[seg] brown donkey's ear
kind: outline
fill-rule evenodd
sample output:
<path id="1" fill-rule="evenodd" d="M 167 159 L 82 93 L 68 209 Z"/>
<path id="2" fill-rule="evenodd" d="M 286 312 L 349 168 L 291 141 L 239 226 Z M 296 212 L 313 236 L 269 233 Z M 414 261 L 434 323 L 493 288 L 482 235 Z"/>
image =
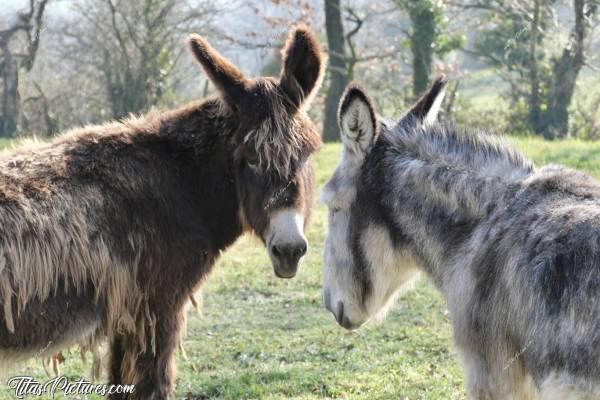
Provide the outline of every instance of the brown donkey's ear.
<path id="1" fill-rule="evenodd" d="M 239 69 L 210 46 L 210 44 L 199 35 L 192 33 L 189 37 L 189 43 L 191 51 L 203 68 L 208 77 L 225 98 L 225 99 L 231 106 L 235 106 L 247 93 L 246 86 L 247 82 L 245 77 Z"/>
<path id="2" fill-rule="evenodd" d="M 447 82 L 445 75 L 439 75 L 428 92 L 420 98 L 407 114 L 402 118 L 401 122 L 411 119 L 415 119 L 426 124 L 430 124 L 436 121 L 445 93 Z"/>
<path id="3" fill-rule="evenodd" d="M 295 29 L 290 32 L 287 42 L 282 53 L 282 59 L 283 63 L 281 75 L 281 86 L 292 102 L 297 107 L 301 106 L 306 101 L 307 101 L 320 85 L 322 80 L 324 63 L 322 50 L 316 38 L 307 28 L 302 26 Z"/>

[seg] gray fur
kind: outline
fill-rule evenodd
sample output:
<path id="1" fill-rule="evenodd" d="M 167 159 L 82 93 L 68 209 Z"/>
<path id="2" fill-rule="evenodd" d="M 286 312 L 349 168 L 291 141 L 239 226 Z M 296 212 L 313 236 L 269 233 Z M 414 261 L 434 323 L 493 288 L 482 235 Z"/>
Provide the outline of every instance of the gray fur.
<path id="1" fill-rule="evenodd" d="M 481 132 L 462 133 L 450 124 L 424 124 L 413 118 L 406 118 L 392 128 L 380 124 L 366 151 L 352 160 L 353 169 L 347 168 L 349 132 L 342 132 L 345 157 L 321 196 L 330 208 L 330 227 L 325 250 L 324 296 L 329 307 L 344 327 L 356 328 L 386 308 L 404 284 L 412 278 L 413 264 L 429 276 L 447 301 L 453 324 L 455 342 L 467 371 L 467 391 L 470 399 L 600 399 L 600 184 L 589 175 L 559 166 L 547 166 L 536 170 L 531 162 L 500 140 Z"/>

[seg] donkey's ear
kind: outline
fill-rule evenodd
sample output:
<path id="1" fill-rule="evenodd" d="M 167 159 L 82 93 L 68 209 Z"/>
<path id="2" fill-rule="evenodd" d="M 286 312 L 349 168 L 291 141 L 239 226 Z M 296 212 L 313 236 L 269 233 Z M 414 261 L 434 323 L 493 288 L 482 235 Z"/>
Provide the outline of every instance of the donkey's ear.
<path id="1" fill-rule="evenodd" d="M 355 83 L 350 83 L 345 90 L 341 99 L 338 114 L 338 120 L 341 134 L 341 138 L 345 149 L 352 155 L 362 158 L 369 150 L 371 146 L 375 141 L 377 134 L 377 121 L 374 107 L 372 102 L 366 93 L 360 86 Z"/>
<path id="2" fill-rule="evenodd" d="M 445 93 L 445 91 L 447 84 L 447 80 L 444 75 L 440 75 L 434 82 L 432 86 L 427 93 L 422 96 L 411 109 L 402 119 L 402 121 L 416 121 L 421 122 L 427 125 L 434 123 L 437 119 Z"/>
<path id="3" fill-rule="evenodd" d="M 324 57 L 319 43 L 314 35 L 305 27 L 298 27 L 290 32 L 285 46 L 282 52 L 282 69 L 280 78 L 281 86 L 293 104 L 298 108 L 314 94 L 321 83 L 323 77 Z"/>
<path id="4" fill-rule="evenodd" d="M 208 77 L 230 105 L 235 106 L 247 94 L 247 81 L 243 74 L 239 69 L 210 46 L 210 44 L 199 35 L 192 33 L 189 37 L 189 44 L 192 53 L 203 68 Z"/>

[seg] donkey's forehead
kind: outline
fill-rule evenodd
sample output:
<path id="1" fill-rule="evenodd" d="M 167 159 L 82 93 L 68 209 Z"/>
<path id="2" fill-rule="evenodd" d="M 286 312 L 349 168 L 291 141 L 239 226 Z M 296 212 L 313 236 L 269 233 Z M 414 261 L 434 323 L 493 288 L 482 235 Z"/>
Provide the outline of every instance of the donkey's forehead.
<path id="1" fill-rule="evenodd" d="M 254 88 L 250 100 L 249 109 L 241 113 L 245 130 L 242 142 L 253 151 L 258 159 L 259 167 L 265 172 L 275 172 L 282 178 L 288 179 L 292 177 L 296 169 L 314 152 L 321 146 L 321 139 L 316 129 L 306 114 L 302 109 L 293 109 L 287 97 L 283 95 L 277 81 L 271 78 L 259 78 L 253 82 Z"/>
<path id="2" fill-rule="evenodd" d="M 276 78 L 268 77 L 260 77 L 251 80 L 248 87 L 248 91 L 250 94 L 250 105 L 259 106 L 263 103 L 274 103 L 278 105 L 283 105 L 288 106 L 292 109 L 290 100 L 285 94 L 279 82 Z"/>

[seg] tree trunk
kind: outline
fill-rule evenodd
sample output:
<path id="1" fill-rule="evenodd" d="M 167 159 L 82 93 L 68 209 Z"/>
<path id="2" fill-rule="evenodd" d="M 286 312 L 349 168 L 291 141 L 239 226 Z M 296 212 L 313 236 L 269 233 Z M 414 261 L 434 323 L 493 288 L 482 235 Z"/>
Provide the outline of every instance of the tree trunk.
<path id="1" fill-rule="evenodd" d="M 345 87 L 348 82 L 346 59 L 344 42 L 345 40 L 341 12 L 340 0 L 325 0 L 325 20 L 329 53 L 329 85 L 326 96 L 325 105 L 323 135 L 325 141 L 334 141 L 340 138 L 337 120 L 337 113 L 338 103 Z"/>
<path id="2" fill-rule="evenodd" d="M 538 35 L 540 23 L 540 0 L 535 0 L 530 31 L 530 76 L 530 89 L 528 117 L 530 126 L 536 134 L 542 134 L 545 130 L 545 120 L 542 115 L 540 92 L 540 84 L 538 66 L 537 51 Z"/>
<path id="3" fill-rule="evenodd" d="M 28 72 L 32 69 L 39 45 L 39 40 L 42 29 L 42 20 L 45 8 L 48 0 L 42 0 L 38 2 L 31 0 L 29 10 L 17 13 L 17 22 L 12 26 L 0 32 L 0 58 L 3 62 L 0 66 L 0 77 L 2 85 L 2 94 L 0 136 L 7 137 L 13 136 L 17 133 L 18 123 L 20 118 L 19 73 L 20 67 Z M 25 33 L 27 44 L 23 52 L 11 53 L 10 47 L 11 39 L 21 32 Z"/>
<path id="4" fill-rule="evenodd" d="M 17 124 L 19 113 L 19 103 L 18 80 L 19 71 L 18 62 L 12 56 L 8 50 L 4 51 L 3 72 L 2 76 L 3 82 L 2 112 L 3 122 L 0 134 L 3 137 L 11 137 L 15 135 L 17 128 Z"/>
<path id="5" fill-rule="evenodd" d="M 422 95 L 428 88 L 433 57 L 436 25 L 434 11 L 429 7 L 416 6 L 411 6 L 409 12 L 412 28 L 412 32 L 410 38 L 410 43 L 412 55 L 413 75 L 413 96 L 416 98 Z"/>
<path id="6" fill-rule="evenodd" d="M 573 0 L 575 20 L 575 25 L 569 42 L 560 57 L 554 60 L 553 67 L 553 76 L 548 99 L 548 106 L 545 117 L 547 125 L 543 133 L 546 138 L 564 137 L 568 135 L 569 121 L 569 114 L 568 109 L 571 103 L 578 75 L 585 62 L 584 55 L 588 21 L 595 14 L 597 6 L 593 2 L 582 0 Z"/>
<path id="7" fill-rule="evenodd" d="M 548 139 L 566 137 L 568 134 L 569 114 L 568 110 L 574 92 L 576 80 L 581 67 L 573 58 L 570 49 L 563 49 L 563 55 L 553 64 L 553 76 L 550 94 L 548 100 L 548 108 L 546 114 L 546 126 L 543 132 L 544 137 Z"/>

